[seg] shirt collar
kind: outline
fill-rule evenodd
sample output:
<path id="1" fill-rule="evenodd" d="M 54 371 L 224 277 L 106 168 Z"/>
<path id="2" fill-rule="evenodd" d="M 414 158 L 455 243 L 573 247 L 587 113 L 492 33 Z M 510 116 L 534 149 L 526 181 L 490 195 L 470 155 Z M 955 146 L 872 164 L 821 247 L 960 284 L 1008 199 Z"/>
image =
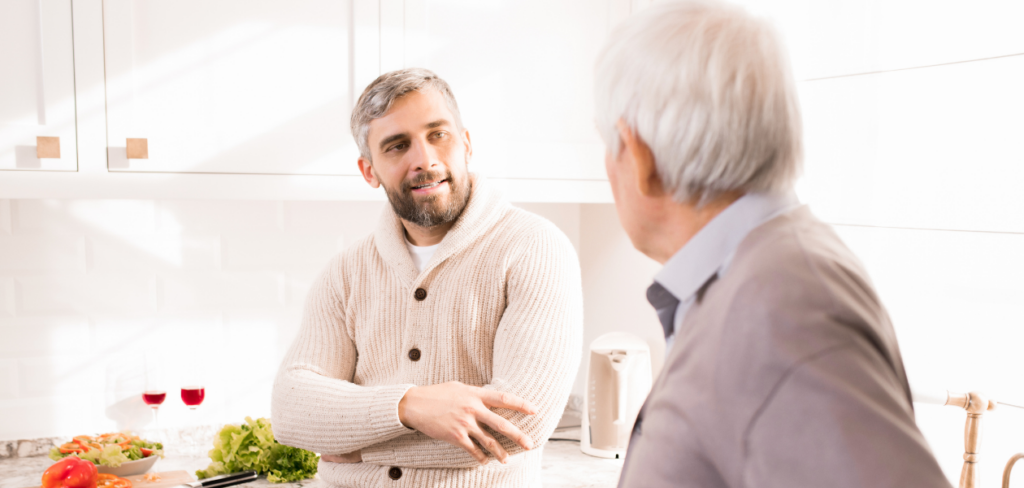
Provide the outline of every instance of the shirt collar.
<path id="1" fill-rule="evenodd" d="M 654 279 L 679 300 L 684 301 L 693 296 L 709 279 L 725 270 L 742 240 L 755 228 L 777 216 L 799 205 L 799 201 L 794 193 L 788 192 L 783 194 L 752 193 L 744 195 L 715 217 L 669 259 Z"/>

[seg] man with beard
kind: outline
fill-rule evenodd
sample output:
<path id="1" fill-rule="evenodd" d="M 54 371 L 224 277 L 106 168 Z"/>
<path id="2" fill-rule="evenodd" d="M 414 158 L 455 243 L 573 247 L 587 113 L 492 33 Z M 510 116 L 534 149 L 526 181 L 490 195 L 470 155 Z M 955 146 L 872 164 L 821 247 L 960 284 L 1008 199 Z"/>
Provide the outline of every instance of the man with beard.
<path id="1" fill-rule="evenodd" d="M 575 377 L 581 353 L 582 295 L 578 260 L 568 239 L 549 222 L 511 206 L 483 179 L 467 172 L 472 147 L 449 86 L 432 72 L 420 68 L 385 73 L 366 88 L 352 114 L 352 132 L 360 148 L 359 168 L 371 187 L 384 186 L 390 204 L 373 234 L 334 258 L 311 289 L 299 335 L 282 364 L 273 392 L 273 428 L 279 442 L 321 453 L 320 477 L 333 486 L 368 486 L 509 487 L 540 486 L 541 446 L 556 426 Z"/>

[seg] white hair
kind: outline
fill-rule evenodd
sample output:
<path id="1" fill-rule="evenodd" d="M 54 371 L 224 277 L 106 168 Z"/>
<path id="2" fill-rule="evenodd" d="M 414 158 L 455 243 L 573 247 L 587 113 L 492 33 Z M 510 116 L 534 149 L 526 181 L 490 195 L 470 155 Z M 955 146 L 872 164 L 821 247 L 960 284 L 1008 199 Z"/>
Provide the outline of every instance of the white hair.
<path id="1" fill-rule="evenodd" d="M 611 36 L 597 59 L 595 81 L 597 126 L 610 152 L 617 158 L 621 143 L 616 123 L 621 119 L 651 148 L 660 180 L 676 201 L 705 203 L 726 191 L 775 192 L 789 190 L 800 171 L 802 155 L 801 121 L 796 90 L 783 45 L 771 25 L 738 7 L 714 1 L 685 1 L 657 4 L 623 22 Z"/>

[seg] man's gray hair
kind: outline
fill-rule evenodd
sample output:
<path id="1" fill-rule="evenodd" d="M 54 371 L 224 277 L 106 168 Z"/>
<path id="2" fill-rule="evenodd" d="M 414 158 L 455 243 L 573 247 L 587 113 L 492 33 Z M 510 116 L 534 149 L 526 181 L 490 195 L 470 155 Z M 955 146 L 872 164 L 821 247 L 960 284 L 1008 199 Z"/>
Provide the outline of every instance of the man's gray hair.
<path id="1" fill-rule="evenodd" d="M 597 59 L 595 78 L 596 113 L 599 132 L 613 155 L 618 156 L 621 142 L 616 123 L 620 118 L 651 148 L 661 182 L 676 201 L 705 203 L 726 191 L 777 192 L 790 189 L 801 168 L 802 152 L 801 120 L 796 89 L 783 45 L 771 25 L 737 7 L 713 1 L 687 1 L 657 4 L 625 21 L 612 35 Z"/>
<path id="2" fill-rule="evenodd" d="M 367 86 L 353 109 L 350 123 L 352 134 L 358 146 L 362 157 L 371 160 L 371 154 L 368 141 L 369 126 L 371 121 L 386 115 L 396 100 L 410 92 L 430 88 L 437 90 L 444 98 L 449 109 L 453 115 L 455 124 L 461 135 L 464 129 L 456 100 L 449 85 L 432 71 L 421 68 L 409 68 L 389 72 L 380 76 Z"/>

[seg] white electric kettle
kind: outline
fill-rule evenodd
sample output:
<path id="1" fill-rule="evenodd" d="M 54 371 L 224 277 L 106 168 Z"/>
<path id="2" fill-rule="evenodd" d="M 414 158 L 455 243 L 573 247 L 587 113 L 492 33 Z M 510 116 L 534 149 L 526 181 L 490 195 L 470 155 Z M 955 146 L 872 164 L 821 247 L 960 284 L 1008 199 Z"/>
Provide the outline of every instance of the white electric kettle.
<path id="1" fill-rule="evenodd" d="M 632 334 L 621 332 L 612 332 L 599 337 L 591 343 L 588 361 L 587 378 L 581 429 L 581 451 L 588 455 L 605 458 L 623 458 L 625 453 L 636 417 L 652 386 L 652 372 L 649 347 L 643 339 Z"/>

